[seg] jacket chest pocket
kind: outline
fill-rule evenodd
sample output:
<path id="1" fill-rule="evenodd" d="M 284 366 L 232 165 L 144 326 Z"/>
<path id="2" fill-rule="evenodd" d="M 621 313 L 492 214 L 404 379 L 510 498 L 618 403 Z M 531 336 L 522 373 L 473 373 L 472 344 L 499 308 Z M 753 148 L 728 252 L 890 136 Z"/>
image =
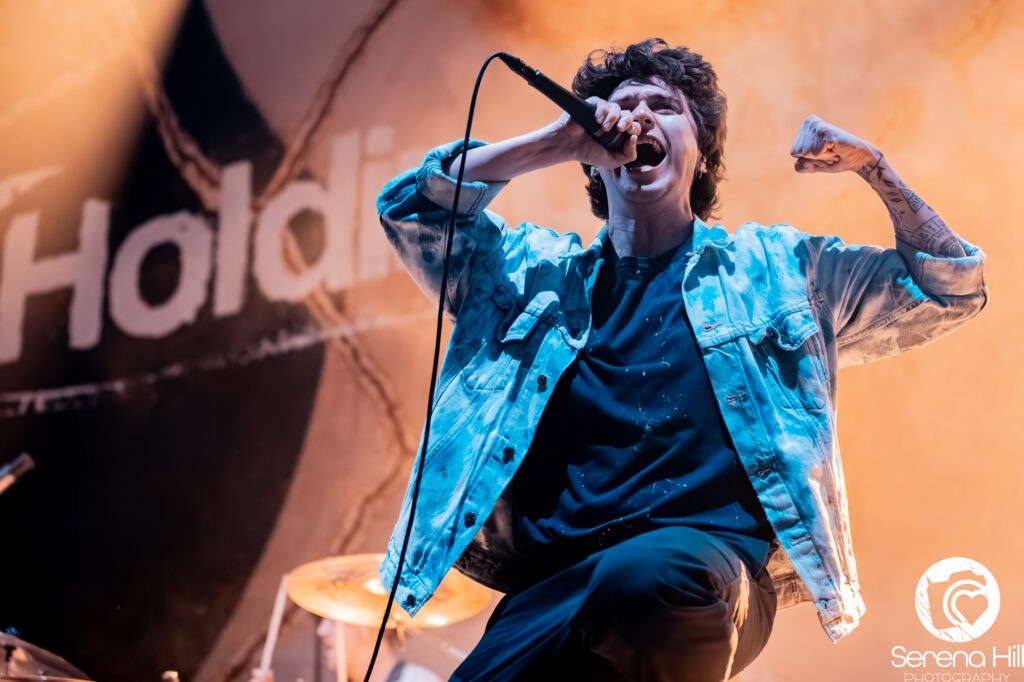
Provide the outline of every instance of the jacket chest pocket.
<path id="1" fill-rule="evenodd" d="M 824 349 L 820 330 L 809 307 L 787 314 L 767 324 L 749 337 L 761 372 L 771 394 L 777 398 L 783 407 L 803 411 L 822 411 L 827 405 L 829 390 L 827 375 L 824 364 Z"/>
<path id="2" fill-rule="evenodd" d="M 466 388 L 475 391 L 495 391 L 505 388 L 518 370 L 527 347 L 531 343 L 537 327 L 542 324 L 541 317 L 557 302 L 554 296 L 537 295 L 525 308 L 518 308 L 503 296 L 496 294 L 495 298 L 498 305 L 487 312 L 489 324 L 471 325 L 480 331 L 476 335 L 471 332 L 462 334 L 463 339 L 451 346 L 461 366 L 460 377 Z"/>

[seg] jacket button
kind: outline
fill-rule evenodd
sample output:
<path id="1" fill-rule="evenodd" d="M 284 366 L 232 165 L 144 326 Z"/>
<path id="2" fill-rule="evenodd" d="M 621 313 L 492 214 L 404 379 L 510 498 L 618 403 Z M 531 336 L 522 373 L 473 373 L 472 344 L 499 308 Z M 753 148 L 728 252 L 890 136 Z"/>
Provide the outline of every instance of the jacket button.
<path id="1" fill-rule="evenodd" d="M 469 511 L 464 516 L 464 522 L 467 527 L 472 527 L 476 522 L 476 516 L 475 512 Z"/>
<path id="2" fill-rule="evenodd" d="M 538 392 L 543 392 L 547 390 L 547 384 L 548 380 L 547 376 L 542 374 L 538 376 L 537 381 Z"/>
<path id="3" fill-rule="evenodd" d="M 408 594 L 404 602 L 407 607 L 413 607 L 416 603 L 416 598 L 412 594 Z"/>
<path id="4" fill-rule="evenodd" d="M 505 447 L 503 450 L 503 460 L 505 464 L 512 462 L 515 454 L 514 448 L 510 447 Z"/>

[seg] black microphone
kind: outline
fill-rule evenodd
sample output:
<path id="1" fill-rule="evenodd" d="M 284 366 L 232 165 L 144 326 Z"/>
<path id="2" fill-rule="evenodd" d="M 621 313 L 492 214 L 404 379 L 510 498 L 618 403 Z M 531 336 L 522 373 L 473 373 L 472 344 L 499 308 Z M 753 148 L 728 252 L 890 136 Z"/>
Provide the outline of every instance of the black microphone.
<path id="1" fill-rule="evenodd" d="M 22 453 L 12 461 L 0 467 L 0 493 L 2 493 L 23 475 L 33 468 L 36 465 L 33 459 L 28 453 Z"/>
<path id="2" fill-rule="evenodd" d="M 499 52 L 498 57 L 513 71 L 525 79 L 528 83 L 546 96 L 559 107 L 569 114 L 571 118 L 581 125 L 590 136 L 612 153 L 620 153 L 629 135 L 615 129 L 604 131 L 594 118 L 596 106 L 582 99 L 551 80 L 539 71 L 528 66 L 522 60 L 503 52 Z"/>

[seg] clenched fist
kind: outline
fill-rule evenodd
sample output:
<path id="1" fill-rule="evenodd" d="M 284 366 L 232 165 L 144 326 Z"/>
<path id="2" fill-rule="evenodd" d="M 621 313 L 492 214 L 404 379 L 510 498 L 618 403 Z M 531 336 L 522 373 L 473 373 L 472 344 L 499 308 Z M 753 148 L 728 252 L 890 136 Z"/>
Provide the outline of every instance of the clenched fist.
<path id="1" fill-rule="evenodd" d="M 882 155 L 873 145 L 814 115 L 810 115 L 804 121 L 791 148 L 791 155 L 796 158 L 795 171 L 804 173 L 825 172 L 859 171 L 877 164 Z"/>

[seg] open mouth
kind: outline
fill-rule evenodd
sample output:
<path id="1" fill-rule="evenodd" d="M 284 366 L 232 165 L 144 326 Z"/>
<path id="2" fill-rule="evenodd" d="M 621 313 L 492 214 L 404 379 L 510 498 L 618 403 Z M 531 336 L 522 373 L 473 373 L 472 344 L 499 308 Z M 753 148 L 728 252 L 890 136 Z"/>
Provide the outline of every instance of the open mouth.
<path id="1" fill-rule="evenodd" d="M 660 142 L 652 138 L 643 138 L 638 142 L 637 149 L 637 158 L 624 166 L 629 170 L 645 167 L 654 167 L 661 163 L 664 159 L 666 154 Z"/>

